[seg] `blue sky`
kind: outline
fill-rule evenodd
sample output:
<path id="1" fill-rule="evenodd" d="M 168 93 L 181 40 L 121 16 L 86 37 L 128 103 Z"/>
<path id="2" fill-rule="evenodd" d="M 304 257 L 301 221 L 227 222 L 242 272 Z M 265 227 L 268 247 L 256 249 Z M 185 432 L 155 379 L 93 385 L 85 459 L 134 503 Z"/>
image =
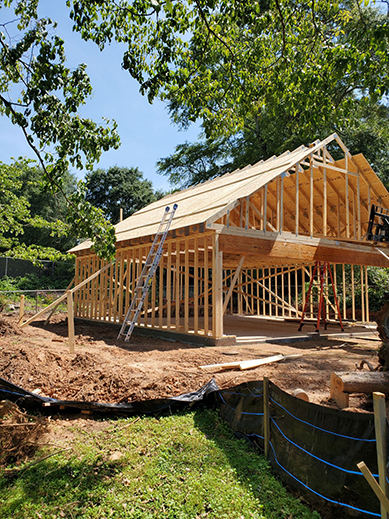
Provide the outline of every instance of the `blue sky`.
<path id="1" fill-rule="evenodd" d="M 144 177 L 152 181 L 154 188 L 169 189 L 167 178 L 156 173 L 155 163 L 159 158 L 169 156 L 174 150 L 175 146 L 187 140 L 192 141 L 198 137 L 199 127 L 194 126 L 184 133 L 171 123 L 164 104 L 158 101 L 150 105 L 146 99 L 140 95 L 138 84 L 121 67 L 122 56 L 125 49 L 116 43 L 101 53 L 95 44 L 82 41 L 79 35 L 71 31 L 71 22 L 65 0 L 41 0 L 39 12 L 41 16 L 49 16 L 58 22 L 58 34 L 65 40 L 68 65 L 71 69 L 81 63 L 87 63 L 87 72 L 90 77 L 94 92 L 93 96 L 82 110 L 82 115 L 89 117 L 99 123 L 102 117 L 116 120 L 121 140 L 121 148 L 104 153 L 97 167 L 106 168 L 114 165 L 131 167 L 136 166 L 144 173 Z M 12 157 L 25 156 L 34 158 L 20 130 L 12 125 L 8 118 L 2 116 L 0 120 L 0 162 L 9 163 Z M 0 14 L 1 18 L 6 17 L 6 10 L 1 9 Z M 83 172 L 74 171 L 79 178 L 83 178 Z"/>

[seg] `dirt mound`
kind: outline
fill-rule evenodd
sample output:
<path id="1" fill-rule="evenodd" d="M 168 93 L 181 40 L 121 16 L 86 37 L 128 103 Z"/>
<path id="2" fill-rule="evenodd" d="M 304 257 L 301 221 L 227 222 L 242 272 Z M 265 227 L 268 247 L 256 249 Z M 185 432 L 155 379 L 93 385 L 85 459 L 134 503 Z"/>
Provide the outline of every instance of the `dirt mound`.
<path id="1" fill-rule="evenodd" d="M 19 327 L 14 321 L 14 319 L 10 320 L 5 317 L 0 317 L 0 336 L 19 335 L 21 334 L 21 331 Z"/>
<path id="2" fill-rule="evenodd" d="M 41 395 L 58 399 L 114 403 L 170 397 L 197 390 L 214 376 L 220 389 L 228 388 L 250 380 L 259 380 L 266 376 L 284 390 L 289 391 L 300 388 L 308 393 L 310 401 L 324 405 L 335 405 L 330 399 L 329 383 L 331 371 L 353 371 L 364 359 L 376 366 L 378 362 L 377 355 L 378 341 L 359 339 L 326 340 L 318 338 L 308 341 L 284 344 L 254 344 L 229 347 L 201 347 L 193 345 L 138 336 L 132 336 L 130 343 L 118 342 L 116 329 L 104 324 L 76 323 L 76 354 L 70 354 L 67 343 L 67 323 L 65 315 L 59 315 L 47 327 L 40 321 L 18 330 L 16 316 L 5 316 L 6 334 L 0 336 L 0 372 L 2 377 L 17 385 Z M 248 371 L 211 369 L 200 369 L 199 366 L 204 365 L 261 358 L 279 353 L 286 355 L 297 354 L 302 356 L 279 363 L 268 364 Z M 352 406 L 359 406 L 358 400 L 351 398 Z"/>

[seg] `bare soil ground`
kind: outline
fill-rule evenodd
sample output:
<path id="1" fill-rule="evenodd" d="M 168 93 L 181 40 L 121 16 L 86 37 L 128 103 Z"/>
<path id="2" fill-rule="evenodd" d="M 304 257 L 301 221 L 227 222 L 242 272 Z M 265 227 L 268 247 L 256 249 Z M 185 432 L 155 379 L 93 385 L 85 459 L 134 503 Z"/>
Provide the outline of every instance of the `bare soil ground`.
<path id="1" fill-rule="evenodd" d="M 76 323 L 76 354 L 69 354 L 67 342 L 67 321 L 65 315 L 55 315 L 47 326 L 38 321 L 22 329 L 17 326 L 18 317 L 14 314 L 1 314 L 0 319 L 0 373 L 2 377 L 28 390 L 37 392 L 41 395 L 59 399 L 115 403 L 169 397 L 196 390 L 214 377 L 220 388 L 231 387 L 247 381 L 260 380 L 265 376 L 287 392 L 302 388 L 308 395 L 309 401 L 328 406 L 337 407 L 330 397 L 330 376 L 332 371 L 355 371 L 363 360 L 368 360 L 374 367 L 378 366 L 377 350 L 380 344 L 379 340 L 359 338 L 329 340 L 317 338 L 307 341 L 277 344 L 265 343 L 223 347 L 205 347 L 138 336 L 133 336 L 130 342 L 117 341 L 117 330 L 108 325 L 89 323 Z M 286 355 L 300 354 L 301 356 L 246 371 L 211 369 L 199 369 L 203 365 L 260 358 L 280 353 Z M 371 411 L 372 405 L 368 396 L 351 397 L 350 405 L 354 410 Z"/>

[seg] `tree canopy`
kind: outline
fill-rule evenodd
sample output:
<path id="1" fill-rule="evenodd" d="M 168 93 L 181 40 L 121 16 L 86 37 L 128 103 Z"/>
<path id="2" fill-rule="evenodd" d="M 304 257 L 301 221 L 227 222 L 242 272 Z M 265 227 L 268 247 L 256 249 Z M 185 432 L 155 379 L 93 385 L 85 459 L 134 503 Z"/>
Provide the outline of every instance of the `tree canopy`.
<path id="1" fill-rule="evenodd" d="M 13 12 L 5 10 L 3 15 L 10 15 L 10 21 L 0 24 L 0 113 L 10 118 L 13 124 L 19 126 L 44 173 L 44 187 L 54 193 L 62 190 L 70 208 L 69 219 L 77 236 L 94 238 L 96 253 L 110 257 L 114 252 L 114 229 L 104 220 L 102 212 L 85 202 L 82 185 L 76 193 L 67 194 L 64 189 L 64 180 L 70 166 L 91 169 L 103 151 L 119 145 L 119 139 L 114 122 L 111 129 L 107 124 L 99 125 L 91 120 L 80 116 L 79 109 L 91 95 L 92 90 L 84 63 L 73 69 L 66 66 L 64 42 L 56 32 L 56 23 L 38 15 L 39 0 L 1 0 L 0 9 L 13 8 Z"/>
<path id="2" fill-rule="evenodd" d="M 87 174 L 86 179 L 86 199 L 96 207 L 102 209 L 106 217 L 114 224 L 119 221 L 120 213 L 120 209 L 123 209 L 123 213 L 124 219 L 160 197 L 162 193 L 154 192 L 151 182 L 144 179 L 141 171 L 137 167 L 130 168 L 114 166 L 106 170 L 102 169 L 95 170 Z"/>
<path id="3" fill-rule="evenodd" d="M 39 171 L 31 167 L 30 161 L 21 160 L 11 165 L 0 163 L 0 250 L 4 255 L 30 259 L 38 259 L 47 258 L 53 260 L 62 260 L 66 258 L 66 248 L 74 243 L 69 241 L 69 226 L 60 219 L 65 210 L 64 206 L 50 195 L 47 199 L 43 193 L 37 190 L 39 179 Z"/>
<path id="4" fill-rule="evenodd" d="M 173 121 L 184 127 L 196 120 L 201 121 L 208 146 L 212 144 L 206 168 L 211 175 L 227 164 L 235 164 L 250 158 L 266 158 L 274 148 L 281 150 L 317 137 L 333 123 L 353 142 L 357 142 L 358 129 L 352 115 L 365 110 L 366 126 L 370 118 L 366 114 L 374 105 L 378 121 L 387 118 L 387 111 L 377 111 L 389 90 L 388 18 L 379 8 L 353 0 L 322 0 L 308 3 L 297 0 L 186 0 L 66 0 L 74 26 L 84 40 L 95 42 L 101 49 L 115 41 L 125 45 L 122 65 L 140 85 L 140 90 L 150 101 L 159 98 L 167 102 Z M 54 191 L 62 188 L 63 178 L 69 166 L 91 170 L 103 151 L 119 145 L 115 123 L 99 125 L 79 115 L 79 109 L 93 92 L 84 65 L 71 69 L 66 65 L 65 46 L 54 21 L 38 15 L 39 0 L 0 0 L 0 9 L 11 8 L 16 17 L 1 25 L 0 52 L 0 111 L 20 127 L 44 171 L 45 183 Z M 95 238 L 95 251 L 107 257 L 114 253 L 114 231 L 105 221 L 101 210 L 93 208 L 85 199 L 85 188 L 81 184 L 77 192 L 67 197 L 71 209 L 69 220 L 78 235 Z M 200 151 L 184 145 L 177 152 L 182 163 L 188 162 L 189 153 Z M 384 162 L 385 149 L 374 154 L 378 164 Z M 375 134 L 368 129 L 358 135 L 379 135 L 379 122 Z M 204 175 L 193 170 L 195 181 L 204 179 Z M 222 150 L 223 143 L 233 146 L 228 154 Z M 386 133 L 381 131 L 380 140 L 385 141 Z M 180 170 L 176 169 L 174 174 L 179 178 Z M 190 174 L 184 183 L 191 183 Z"/>

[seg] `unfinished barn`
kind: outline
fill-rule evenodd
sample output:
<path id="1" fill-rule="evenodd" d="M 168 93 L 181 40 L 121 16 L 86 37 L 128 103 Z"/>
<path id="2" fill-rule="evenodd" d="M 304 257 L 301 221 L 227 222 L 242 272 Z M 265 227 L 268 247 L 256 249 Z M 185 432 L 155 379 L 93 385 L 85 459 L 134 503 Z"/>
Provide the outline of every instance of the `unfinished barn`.
<path id="1" fill-rule="evenodd" d="M 76 256 L 75 286 L 93 277 L 74 293 L 74 310 L 76 318 L 113 323 L 123 323 L 135 291 L 136 285 L 167 206 L 178 205 L 166 237 L 163 252 L 136 324 L 135 331 L 206 344 L 233 344 L 235 340 L 233 325 L 235 316 L 255 318 L 256 326 L 261 327 L 262 319 L 297 320 L 296 329 L 304 311 L 304 319 L 317 319 L 320 304 L 323 318 L 331 324 L 340 320 L 369 321 L 368 266 L 389 267 L 389 246 L 385 237 L 367 240 L 371 206 L 378 206 L 383 214 L 389 215 L 389 194 L 362 154 L 352 156 L 337 135 L 333 134 L 326 139 L 268 159 L 171 195 L 151 204 L 116 225 L 116 258 L 112 264 L 107 264 L 95 255 L 90 241 L 83 242 L 71 250 Z"/>

